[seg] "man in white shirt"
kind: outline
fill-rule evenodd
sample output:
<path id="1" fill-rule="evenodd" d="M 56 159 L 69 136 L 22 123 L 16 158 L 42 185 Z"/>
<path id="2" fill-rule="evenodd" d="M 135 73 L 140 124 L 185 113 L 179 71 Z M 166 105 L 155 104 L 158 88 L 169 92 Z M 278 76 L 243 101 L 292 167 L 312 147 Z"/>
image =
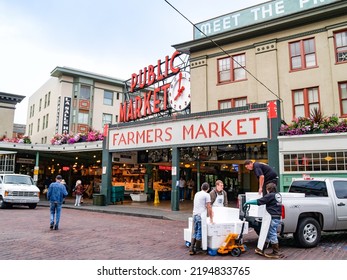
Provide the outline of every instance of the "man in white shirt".
<path id="1" fill-rule="evenodd" d="M 201 250 L 202 235 L 201 232 L 201 217 L 207 213 L 210 219 L 211 223 L 213 223 L 213 214 L 211 204 L 211 199 L 208 193 L 209 188 L 209 184 L 206 182 L 201 185 L 201 191 L 197 192 L 194 197 L 193 216 L 193 225 L 192 240 L 190 249 L 189 254 L 194 255 L 196 254 L 197 250 Z"/>

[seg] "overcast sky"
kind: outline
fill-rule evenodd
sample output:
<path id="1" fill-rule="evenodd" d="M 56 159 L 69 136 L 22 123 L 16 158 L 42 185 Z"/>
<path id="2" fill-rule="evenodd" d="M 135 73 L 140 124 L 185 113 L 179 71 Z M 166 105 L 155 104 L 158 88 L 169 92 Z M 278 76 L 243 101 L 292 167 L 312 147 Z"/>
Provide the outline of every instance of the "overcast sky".
<path id="1" fill-rule="evenodd" d="M 130 78 L 131 74 L 150 64 L 155 64 L 157 60 L 173 53 L 172 45 L 193 40 L 193 26 L 179 14 L 164 0 L 17 0 L 0 0 L 0 92 L 23 95 L 27 97 L 17 105 L 15 115 L 15 123 L 26 124 L 28 98 L 50 78 L 50 73 L 56 66 L 65 66 L 126 80 Z M 191 21 L 196 23 L 268 1 L 255 0 L 167 0 L 171 5 L 175 7 Z"/>

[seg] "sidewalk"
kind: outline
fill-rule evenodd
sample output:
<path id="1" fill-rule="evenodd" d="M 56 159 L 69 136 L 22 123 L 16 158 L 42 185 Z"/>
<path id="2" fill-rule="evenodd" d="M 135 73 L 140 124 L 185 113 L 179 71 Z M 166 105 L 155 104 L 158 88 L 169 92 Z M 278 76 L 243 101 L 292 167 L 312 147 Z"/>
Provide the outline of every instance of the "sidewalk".
<path id="1" fill-rule="evenodd" d="M 135 216 L 151 218 L 163 219 L 181 221 L 187 221 L 192 214 L 193 201 L 186 201 L 180 202 L 179 207 L 179 211 L 171 211 L 171 200 L 160 201 L 159 205 L 154 205 L 153 201 L 141 202 L 133 202 L 130 198 L 124 200 L 122 205 L 119 201 L 118 203 L 104 206 L 93 205 L 93 199 L 84 199 L 83 204 L 79 207 L 74 206 L 75 199 L 72 197 L 68 197 L 63 205 L 63 208 L 68 208 L 83 211 L 90 211 L 97 212 L 114 214 Z M 49 206 L 49 202 L 45 198 L 41 196 L 38 206 L 47 207 Z"/>

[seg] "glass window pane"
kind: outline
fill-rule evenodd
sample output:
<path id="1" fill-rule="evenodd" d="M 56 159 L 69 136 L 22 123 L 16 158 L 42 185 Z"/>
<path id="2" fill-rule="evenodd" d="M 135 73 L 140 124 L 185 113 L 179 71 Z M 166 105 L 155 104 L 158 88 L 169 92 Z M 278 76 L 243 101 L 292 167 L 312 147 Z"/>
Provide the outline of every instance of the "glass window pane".
<path id="1" fill-rule="evenodd" d="M 220 79 L 221 83 L 223 81 L 230 81 L 231 79 L 230 74 L 230 70 L 226 71 L 224 71 L 220 72 Z"/>
<path id="2" fill-rule="evenodd" d="M 303 104 L 302 106 L 296 106 L 295 109 L 295 116 L 298 117 L 305 117 L 305 112 Z"/>
<path id="3" fill-rule="evenodd" d="M 90 98 L 90 86 L 86 86 L 82 85 L 80 89 L 80 99 L 89 100 Z"/>
<path id="4" fill-rule="evenodd" d="M 234 74 L 234 80 L 240 80 L 245 79 L 246 75 L 245 73 L 246 73 L 244 69 L 242 68 L 238 68 L 240 69 L 235 69 Z"/>
<path id="5" fill-rule="evenodd" d="M 314 89 L 309 89 L 308 92 L 308 99 L 309 103 L 318 102 L 318 89 L 316 88 L 312 88 Z"/>
<path id="6" fill-rule="evenodd" d="M 295 92 L 294 93 L 294 105 L 302 104 L 304 103 L 303 92 L 301 91 L 297 91 Z"/>
<path id="7" fill-rule="evenodd" d="M 292 57 L 292 69 L 297 69 L 302 68 L 302 66 L 301 57 Z"/>
<path id="8" fill-rule="evenodd" d="M 314 53 L 312 54 L 306 55 L 306 67 L 311 67 L 316 66 L 316 58 Z"/>
<path id="9" fill-rule="evenodd" d="M 294 43 L 291 43 L 290 46 L 291 55 L 292 57 L 295 56 L 299 56 L 300 54 L 300 43 L 298 42 Z"/>

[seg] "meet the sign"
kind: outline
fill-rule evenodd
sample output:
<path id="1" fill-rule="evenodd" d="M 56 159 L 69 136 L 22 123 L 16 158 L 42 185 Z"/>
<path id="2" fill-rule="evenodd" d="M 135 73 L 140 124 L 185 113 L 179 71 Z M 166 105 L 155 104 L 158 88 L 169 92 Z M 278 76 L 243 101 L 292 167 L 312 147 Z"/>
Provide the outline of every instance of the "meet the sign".
<path id="1" fill-rule="evenodd" d="M 267 21 L 299 12 L 340 1 L 342 0 L 277 0 L 275 1 L 271 1 L 245 9 L 218 17 L 196 24 L 197 29 L 194 26 L 194 39 L 204 38 L 205 35 L 209 36 L 236 29 Z M 198 29 L 202 31 L 201 33 Z"/>

